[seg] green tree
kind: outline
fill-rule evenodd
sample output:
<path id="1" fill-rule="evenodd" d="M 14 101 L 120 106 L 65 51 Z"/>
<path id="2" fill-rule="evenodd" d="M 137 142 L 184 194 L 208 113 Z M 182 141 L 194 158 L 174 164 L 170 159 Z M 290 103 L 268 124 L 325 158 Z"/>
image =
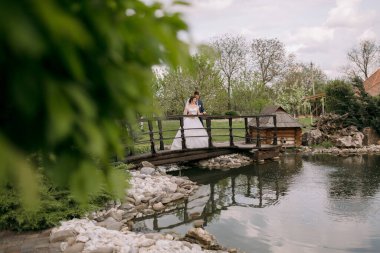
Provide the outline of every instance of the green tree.
<path id="1" fill-rule="evenodd" d="M 240 36 L 232 36 L 227 34 L 222 36 L 215 39 L 211 44 L 214 49 L 216 53 L 216 64 L 223 78 L 224 83 L 226 87 L 228 96 L 228 105 L 227 103 L 228 110 L 231 110 L 231 106 L 232 92 L 233 84 L 239 79 L 239 75 L 245 70 L 247 60 L 246 55 L 248 51 L 246 46 L 246 42 L 244 38 Z"/>
<path id="2" fill-rule="evenodd" d="M 38 183 L 33 172 L 37 166 L 34 160 L 26 158 L 31 154 L 36 154 L 46 171 L 55 177 L 56 182 L 69 187 L 77 198 L 85 201 L 89 193 L 96 193 L 102 186 L 118 196 L 124 192 L 125 181 L 120 171 L 114 170 L 109 166 L 109 159 L 115 154 L 123 154 L 122 138 L 125 134 L 120 126 L 120 120 L 134 121 L 137 113 L 148 114 L 151 110 L 152 99 L 151 84 L 153 78 L 151 67 L 164 61 L 170 65 L 184 64 L 187 57 L 187 48 L 178 38 L 178 33 L 187 30 L 187 25 L 183 22 L 179 13 L 167 13 L 159 3 L 148 5 L 139 0 L 80 1 L 52 0 L 10 1 L 0 1 L 0 114 L 0 183 L 15 186 L 26 200 L 35 199 Z"/>
<path id="3" fill-rule="evenodd" d="M 367 95 L 362 87 L 362 83 L 359 79 L 355 79 L 351 84 L 341 80 L 334 80 L 326 87 L 326 107 L 329 112 L 331 112 L 342 115 L 348 113 L 348 117 L 346 121 L 346 125 L 354 125 L 360 128 L 371 126 L 376 128 L 379 132 L 379 118 L 380 108 L 375 99 Z"/>
<path id="4" fill-rule="evenodd" d="M 162 76 L 157 78 L 155 87 L 157 100 L 159 101 L 160 109 L 166 114 L 182 114 L 185 103 L 194 92 L 196 90 L 198 90 L 205 105 L 206 112 L 209 114 L 220 114 L 227 108 L 227 94 L 223 86 L 223 82 L 218 71 L 216 70 L 212 55 L 210 55 L 210 48 L 204 47 L 199 50 L 199 53 L 193 56 L 188 66 L 183 66 L 175 68 L 169 68 Z"/>
<path id="5" fill-rule="evenodd" d="M 259 114 L 263 108 L 267 105 L 272 103 L 271 97 L 273 97 L 273 93 L 271 88 L 267 86 L 260 82 L 257 81 L 247 79 L 243 80 L 234 85 L 232 95 L 232 102 L 234 110 L 238 111 L 242 114 Z"/>
<path id="6" fill-rule="evenodd" d="M 273 89 L 275 90 L 277 103 L 281 105 L 289 112 L 295 114 L 299 114 L 302 108 L 306 105 L 307 101 L 304 100 L 305 96 L 316 94 L 324 91 L 324 88 L 326 84 L 327 77 L 320 68 L 313 66 L 313 64 L 308 65 L 303 63 L 295 62 L 294 59 L 290 58 L 288 63 L 281 76 L 278 81 L 274 84 Z"/>
<path id="7" fill-rule="evenodd" d="M 380 132 L 380 96 L 374 97 L 371 96 L 365 91 L 362 79 L 359 77 L 357 77 L 352 80 L 353 87 L 357 90 L 359 94 L 359 98 L 358 99 L 361 106 L 358 108 L 361 120 L 361 123 L 363 127 L 370 126 L 374 128 L 379 134 Z"/>

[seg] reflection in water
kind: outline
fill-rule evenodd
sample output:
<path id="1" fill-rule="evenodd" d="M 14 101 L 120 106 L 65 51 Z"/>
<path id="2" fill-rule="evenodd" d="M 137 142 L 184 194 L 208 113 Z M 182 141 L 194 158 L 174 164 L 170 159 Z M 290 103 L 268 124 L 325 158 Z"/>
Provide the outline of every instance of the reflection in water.
<path id="1" fill-rule="evenodd" d="M 231 247 L 237 247 L 249 252 L 380 252 L 380 196 L 379 192 L 380 178 L 380 156 L 335 157 L 331 156 L 306 156 L 290 155 L 282 158 L 280 162 L 274 162 L 261 165 L 254 165 L 229 171 L 204 171 L 197 168 L 180 172 L 202 186 L 195 194 L 172 210 L 160 215 L 155 215 L 143 221 L 144 225 L 150 229 L 158 231 L 174 230 L 183 234 L 190 228 L 193 220 L 203 218 L 206 229 L 215 235 L 221 244 Z"/>
<path id="2" fill-rule="evenodd" d="M 331 159 L 331 156 L 327 155 L 320 155 L 316 156 L 308 156 L 303 159 L 310 161 L 316 164 L 329 166 L 329 168 L 336 168 L 328 173 L 330 178 L 329 183 L 329 193 L 332 198 L 344 198 L 342 199 L 360 197 L 373 197 L 377 193 L 380 182 L 380 156 L 373 155 L 359 156 L 354 156 L 342 157 L 338 159 Z"/>

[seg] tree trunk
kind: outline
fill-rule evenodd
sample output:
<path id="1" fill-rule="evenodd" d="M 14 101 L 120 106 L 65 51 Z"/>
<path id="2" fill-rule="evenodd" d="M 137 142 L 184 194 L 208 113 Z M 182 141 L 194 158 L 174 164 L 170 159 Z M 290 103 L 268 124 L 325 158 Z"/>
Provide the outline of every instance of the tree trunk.
<path id="1" fill-rule="evenodd" d="M 228 88 L 228 107 L 227 105 L 229 112 L 231 109 L 231 78 L 229 77 L 227 77 L 227 80 L 228 84 L 227 82 Z"/>

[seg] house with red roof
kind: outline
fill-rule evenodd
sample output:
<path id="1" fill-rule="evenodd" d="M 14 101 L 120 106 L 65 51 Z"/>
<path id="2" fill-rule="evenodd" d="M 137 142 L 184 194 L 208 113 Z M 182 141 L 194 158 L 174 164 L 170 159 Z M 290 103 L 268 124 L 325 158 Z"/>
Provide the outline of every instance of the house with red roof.
<path id="1" fill-rule="evenodd" d="M 368 79 L 364 81 L 364 88 L 367 93 L 372 96 L 379 96 L 380 94 L 380 67 L 376 72 L 371 75 Z"/>

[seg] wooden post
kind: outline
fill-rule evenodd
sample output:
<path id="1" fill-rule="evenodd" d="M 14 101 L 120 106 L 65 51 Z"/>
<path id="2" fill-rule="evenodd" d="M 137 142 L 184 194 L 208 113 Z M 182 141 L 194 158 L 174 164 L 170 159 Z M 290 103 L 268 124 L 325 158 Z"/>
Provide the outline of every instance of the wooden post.
<path id="1" fill-rule="evenodd" d="M 181 115 L 180 120 L 180 127 L 181 133 L 182 145 L 182 149 L 187 149 L 186 145 L 186 141 L 184 131 L 184 119 Z"/>
<path id="2" fill-rule="evenodd" d="M 152 154 L 156 154 L 155 146 L 154 141 L 153 129 L 153 125 L 151 120 L 148 120 L 149 133 L 151 146 L 151 152 Z"/>
<path id="3" fill-rule="evenodd" d="M 259 116 L 256 116 L 256 122 L 257 132 L 257 136 L 256 147 L 261 148 L 261 142 L 260 131 L 260 127 Z"/>
<path id="4" fill-rule="evenodd" d="M 131 156 L 135 154 L 134 147 L 135 140 L 135 136 L 132 126 L 127 127 L 129 128 L 129 131 L 132 142 L 133 142 L 131 146 L 130 144 L 129 151 L 129 155 Z"/>
<path id="5" fill-rule="evenodd" d="M 277 124 L 277 116 L 275 115 L 273 115 L 274 129 L 273 144 L 273 145 L 277 145 L 278 144 L 277 137 L 278 133 Z"/>
<path id="6" fill-rule="evenodd" d="M 231 147 L 234 146 L 233 138 L 232 125 L 232 119 L 230 116 L 229 121 L 229 133 L 230 145 Z"/>
<path id="7" fill-rule="evenodd" d="M 211 120 L 210 118 L 206 118 L 206 125 L 208 137 L 208 147 L 211 148 L 213 147 L 212 141 L 211 128 Z"/>
<path id="8" fill-rule="evenodd" d="M 248 118 L 246 117 L 244 118 L 245 130 L 245 138 L 246 136 L 245 141 L 245 142 L 247 145 L 250 141 L 249 136 L 248 121 Z"/>
<path id="9" fill-rule="evenodd" d="M 162 129 L 162 124 L 161 119 L 159 119 L 157 120 L 159 131 L 160 146 L 160 150 L 164 150 L 163 136 Z"/>

